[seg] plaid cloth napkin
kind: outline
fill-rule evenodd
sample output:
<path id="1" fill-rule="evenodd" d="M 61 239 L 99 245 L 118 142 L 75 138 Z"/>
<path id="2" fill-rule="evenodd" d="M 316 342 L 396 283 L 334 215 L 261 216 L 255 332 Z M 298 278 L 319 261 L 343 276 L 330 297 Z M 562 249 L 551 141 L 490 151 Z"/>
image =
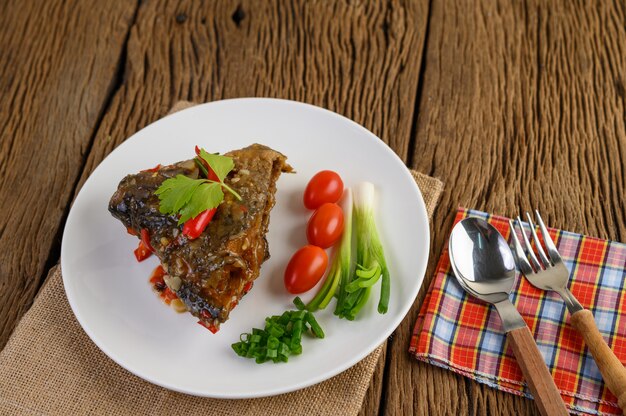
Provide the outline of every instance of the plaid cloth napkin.
<path id="1" fill-rule="evenodd" d="M 442 254 L 434 277 L 416 323 L 409 350 L 418 359 L 453 371 L 495 388 L 515 394 L 531 397 L 522 379 L 522 374 L 509 347 L 499 318 L 495 309 L 466 294 L 458 284 L 452 272 L 447 247 Z M 569 314 L 564 303 L 556 293 L 538 290 L 518 274 L 512 296 L 512 300 L 528 325 L 570 412 L 613 415 L 622 414 L 614 395 L 605 387 L 596 364 L 584 345 L 582 339 L 569 324 Z M 626 294 L 624 290 L 626 274 L 626 244 L 602 240 L 560 230 L 548 229 L 568 269 L 572 272 L 569 288 L 584 307 L 591 310 L 600 331 L 622 363 L 626 363 Z M 499 230 L 505 238 L 509 239 L 508 219 L 473 210 L 459 209 L 454 223 L 471 216 L 485 219 Z"/>

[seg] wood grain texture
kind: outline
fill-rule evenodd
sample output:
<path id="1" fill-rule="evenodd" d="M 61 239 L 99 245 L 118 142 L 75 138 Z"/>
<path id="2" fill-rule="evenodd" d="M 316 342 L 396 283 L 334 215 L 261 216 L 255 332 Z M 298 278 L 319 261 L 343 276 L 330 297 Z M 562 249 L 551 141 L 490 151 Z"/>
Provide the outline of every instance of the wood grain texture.
<path id="1" fill-rule="evenodd" d="M 411 311 L 388 343 L 385 374 L 382 358 L 360 414 L 435 414 L 518 415 L 538 414 L 533 401 L 505 394 L 430 365 L 412 360 L 407 352 L 410 333 L 458 205 L 509 215 L 538 206 L 549 225 L 622 241 L 626 239 L 625 175 L 626 9 L 619 1 L 507 1 L 395 0 L 376 2 L 354 0 L 163 2 L 66 2 L 0 2 L 0 209 L 7 221 L 0 223 L 0 349 L 17 320 L 31 302 L 47 263 L 56 261 L 60 242 L 57 236 L 73 195 L 96 165 L 125 138 L 164 114 L 179 99 L 206 101 L 243 96 L 283 97 L 320 105 L 350 117 L 383 138 L 411 167 L 442 179 L 447 185 L 434 217 L 430 261 L 424 287 Z M 47 175 L 20 175 L 24 170 L 45 166 Z M 424 72 L 419 78 L 424 47 Z"/>
<path id="2" fill-rule="evenodd" d="M 433 220 L 434 230 L 450 230 L 457 206 L 471 207 L 510 216 L 537 206 L 550 226 L 623 241 L 626 236 L 625 177 L 625 140 L 624 84 L 626 65 L 624 23 L 626 19 L 623 2 L 513 2 L 497 1 L 461 2 L 433 0 L 425 56 L 425 64 L 411 167 L 442 179 L 446 186 Z M 532 401 L 506 394 L 432 366 L 412 360 L 406 353 L 410 333 L 435 265 L 448 236 L 447 232 L 434 232 L 431 248 L 431 257 L 424 289 L 388 348 L 389 376 L 387 401 L 386 414 L 440 414 L 519 415 L 538 414 Z"/>
<path id="3" fill-rule="evenodd" d="M 598 328 L 593 315 L 591 311 L 583 309 L 570 316 L 570 323 L 582 336 L 589 351 L 592 355 L 601 373 L 606 385 L 609 389 L 618 399 L 618 403 L 624 414 L 626 414 L 626 369 L 608 345 L 602 334 Z"/>
<path id="4" fill-rule="evenodd" d="M 89 145 L 116 79 L 116 70 L 136 5 L 135 1 L 104 2 L 93 5 L 78 1 L 13 1 L 0 4 L 0 145 L 0 212 L 3 219 L 0 223 L 0 349 L 4 346 L 17 321 L 29 306 L 45 274 L 49 257 L 58 255 L 60 225 L 72 194 Z"/>
<path id="5" fill-rule="evenodd" d="M 162 2 L 154 1 L 142 3 L 130 35 L 123 82 L 98 130 L 81 179 L 80 184 L 109 152 L 133 133 L 164 115 L 177 100 L 203 102 L 235 97 L 258 96 L 286 98 L 319 105 L 344 115 L 365 126 L 384 140 L 405 160 L 408 154 L 428 11 L 426 0 L 377 2 L 361 1 L 273 1 Z M 384 353 L 365 399 L 362 415 L 378 414 L 384 378 Z"/>
<path id="6" fill-rule="evenodd" d="M 557 415 L 566 416 L 568 412 L 560 395 L 559 391 L 545 362 L 543 357 L 536 344 L 532 334 L 527 326 L 523 326 L 507 333 L 507 339 L 513 351 L 517 361 L 521 369 L 529 389 L 533 396 L 538 409 L 543 416 L 553 416 Z"/>
<path id="7" fill-rule="evenodd" d="M 383 138 L 403 158 L 407 157 L 427 11 L 425 1 L 394 1 L 384 3 L 360 1 L 242 2 L 220 1 L 203 3 L 190 1 L 142 3 L 129 40 L 124 83 L 115 98 L 99 129 L 83 175 L 83 180 L 104 156 L 131 134 L 162 116 L 173 103 L 179 100 L 202 102 L 235 97 L 258 96 L 287 98 L 323 106 L 353 119 Z M 320 16 L 335 16 L 321 20 Z"/>

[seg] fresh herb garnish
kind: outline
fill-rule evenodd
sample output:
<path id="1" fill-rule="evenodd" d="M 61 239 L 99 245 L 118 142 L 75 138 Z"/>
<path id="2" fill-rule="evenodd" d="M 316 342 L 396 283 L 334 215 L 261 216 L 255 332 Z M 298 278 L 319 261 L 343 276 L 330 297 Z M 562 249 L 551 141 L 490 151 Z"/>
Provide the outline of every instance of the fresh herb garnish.
<path id="1" fill-rule="evenodd" d="M 205 210 L 216 208 L 224 199 L 223 188 L 232 193 L 237 199 L 241 200 L 240 195 L 223 182 L 227 175 L 235 167 L 232 158 L 216 154 L 211 154 L 200 148 L 200 153 L 196 160 L 207 178 L 193 179 L 180 174 L 175 177 L 165 180 L 156 191 L 160 201 L 159 211 L 163 214 L 180 215 L 178 225 L 182 224 L 198 215 Z M 215 175 L 209 180 L 207 165 Z"/>
<path id="2" fill-rule="evenodd" d="M 212 154 L 205 151 L 204 149 L 200 148 L 200 152 L 199 157 L 208 163 L 208 164 L 218 178 L 221 183 L 228 174 L 234 167 L 234 162 L 232 158 L 224 156 L 217 154 Z"/>
<path id="3" fill-rule="evenodd" d="M 308 332 L 316 338 L 324 338 L 324 332 L 311 312 L 303 310 L 287 311 L 281 315 L 277 315 L 265 318 L 265 329 L 253 328 L 251 333 L 241 334 L 240 341 L 231 345 L 237 355 L 248 358 L 253 358 L 259 364 L 269 361 L 278 362 L 287 362 L 290 355 L 298 355 L 302 353 L 302 334 Z"/>

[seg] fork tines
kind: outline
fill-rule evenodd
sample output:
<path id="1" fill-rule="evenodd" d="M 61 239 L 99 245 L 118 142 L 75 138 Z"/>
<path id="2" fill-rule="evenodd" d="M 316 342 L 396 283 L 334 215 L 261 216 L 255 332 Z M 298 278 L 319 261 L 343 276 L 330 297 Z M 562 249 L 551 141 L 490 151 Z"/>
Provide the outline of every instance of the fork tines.
<path id="1" fill-rule="evenodd" d="M 539 210 L 535 210 L 537 220 L 545 246 L 548 252 L 547 256 L 539 240 L 536 230 L 536 226 L 533 221 L 531 215 L 526 211 L 526 215 L 532 238 L 535 244 L 539 258 L 538 258 L 533 249 L 524 228 L 524 224 L 518 215 L 515 222 L 518 226 L 522 236 L 523 245 L 519 242 L 513 220 L 509 220 L 510 229 L 516 256 L 517 256 L 520 269 L 526 275 L 541 271 L 551 267 L 562 261 L 554 243 L 548 232 L 546 227 L 538 211 Z"/>

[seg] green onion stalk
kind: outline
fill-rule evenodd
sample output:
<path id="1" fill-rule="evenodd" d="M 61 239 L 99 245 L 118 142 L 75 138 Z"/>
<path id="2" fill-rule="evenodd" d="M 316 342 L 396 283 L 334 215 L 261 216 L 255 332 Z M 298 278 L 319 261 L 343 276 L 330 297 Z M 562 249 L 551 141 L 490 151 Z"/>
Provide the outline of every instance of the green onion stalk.
<path id="1" fill-rule="evenodd" d="M 377 309 L 380 314 L 387 313 L 390 294 L 390 277 L 386 262 L 382 245 L 380 241 L 375 222 L 374 215 L 375 186 L 371 183 L 365 182 L 358 185 L 354 190 L 354 218 L 356 230 L 356 269 L 350 279 L 341 289 L 338 296 L 338 302 L 335 314 L 346 319 L 354 320 L 357 315 L 366 303 L 369 297 L 372 287 L 381 279 L 380 297 Z"/>
<path id="2" fill-rule="evenodd" d="M 315 311 L 319 309 L 325 309 L 333 297 L 337 294 L 338 298 L 338 304 L 342 303 L 345 297 L 345 287 L 350 279 L 351 267 L 352 225 L 352 211 L 353 203 L 351 190 L 346 188 L 339 204 L 342 209 L 344 217 L 344 228 L 340 243 L 335 250 L 332 264 L 329 272 L 322 286 L 314 298 L 306 305 L 306 309 L 310 311 Z"/>

